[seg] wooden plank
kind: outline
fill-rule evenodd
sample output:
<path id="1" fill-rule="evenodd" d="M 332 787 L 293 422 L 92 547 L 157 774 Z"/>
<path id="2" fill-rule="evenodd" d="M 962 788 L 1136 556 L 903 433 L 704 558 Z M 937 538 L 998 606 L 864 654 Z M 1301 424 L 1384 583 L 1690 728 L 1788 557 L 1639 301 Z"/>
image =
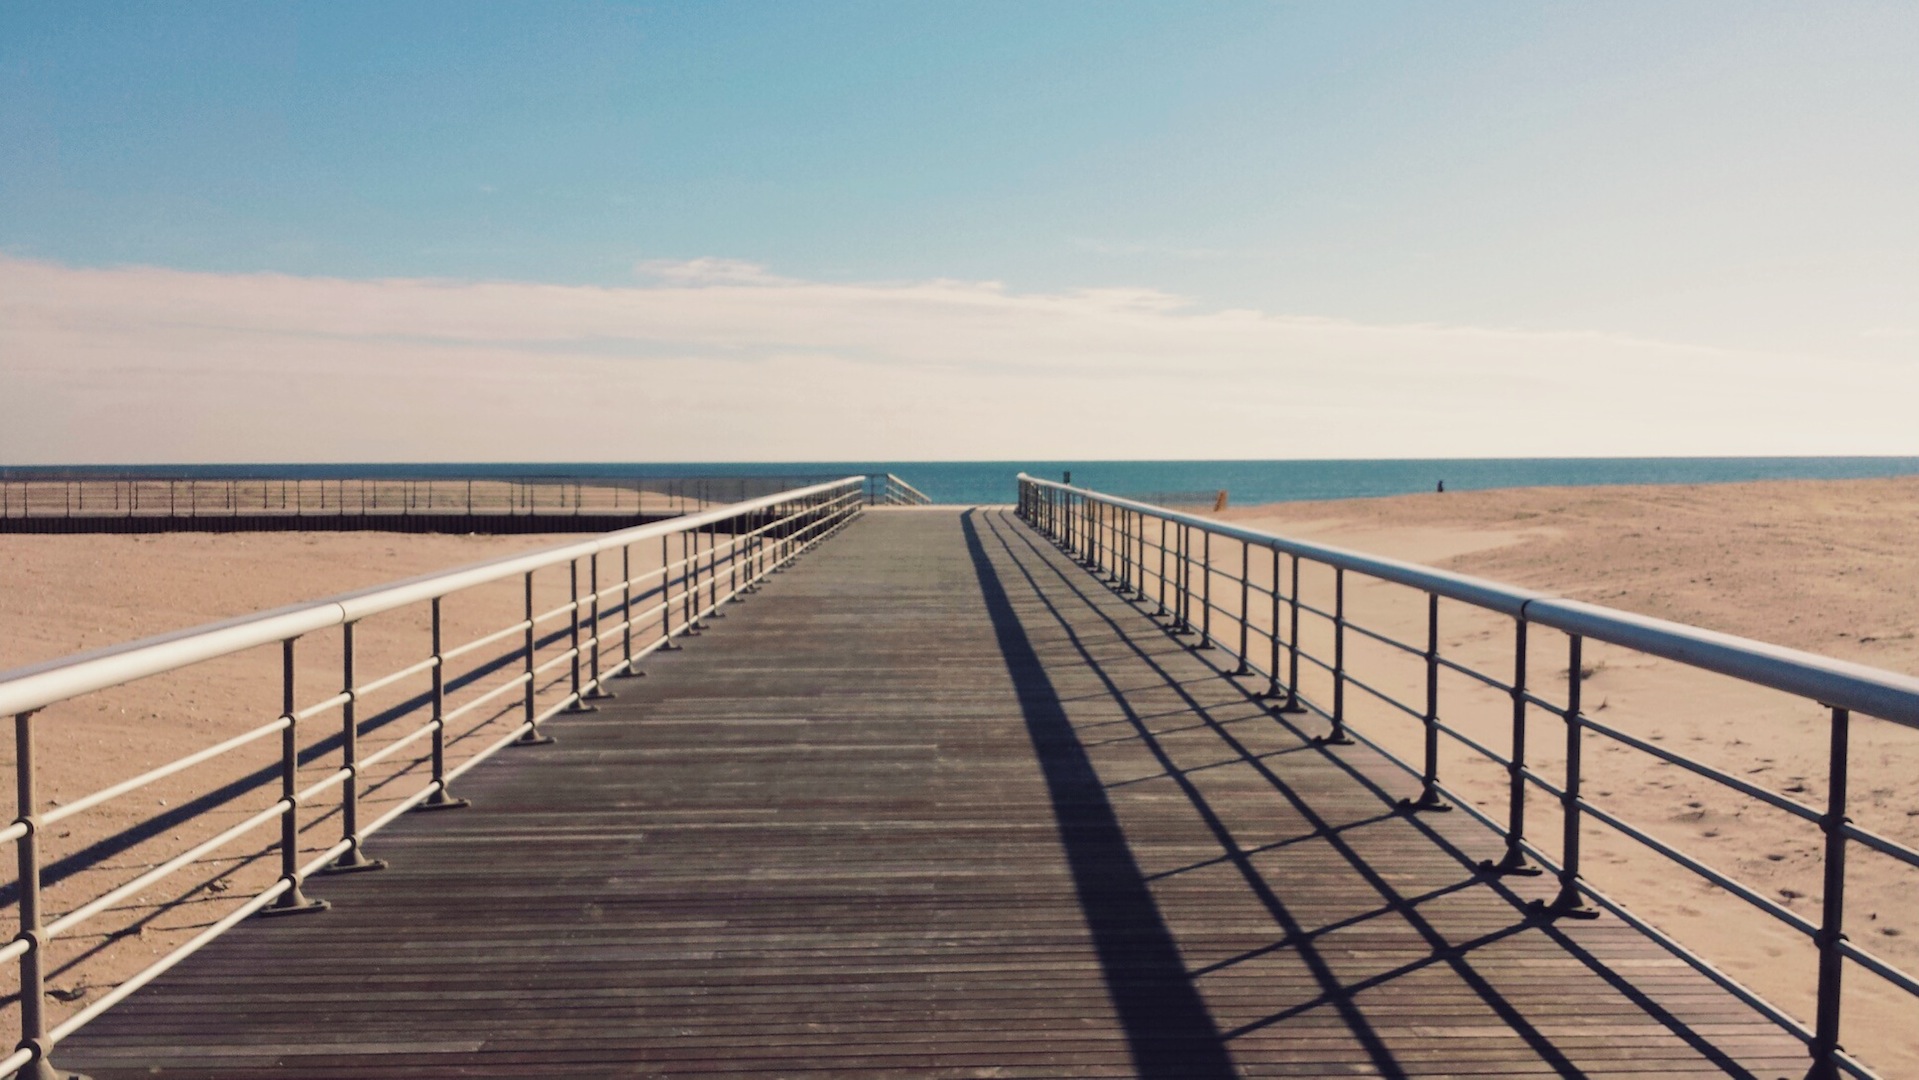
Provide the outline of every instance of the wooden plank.
<path id="1" fill-rule="evenodd" d="M 1775 1075 L 1803 1070 L 1803 1047 L 1619 922 L 1543 923 L 1525 907 L 1550 887 L 1476 872 L 1499 843 L 1464 815 L 1412 819 L 1394 809 L 1404 781 L 1363 748 L 1321 749 L 1006 513 L 872 514 L 618 689 L 618 699 L 551 725 L 557 744 L 507 753 L 462 779 L 472 809 L 408 818 L 369 843 L 391 870 L 309 883 L 336 906 L 324 916 L 244 925 L 59 1047 L 57 1061 L 100 1077 L 518 1077 L 544 1075 L 1309 1076 Z"/>

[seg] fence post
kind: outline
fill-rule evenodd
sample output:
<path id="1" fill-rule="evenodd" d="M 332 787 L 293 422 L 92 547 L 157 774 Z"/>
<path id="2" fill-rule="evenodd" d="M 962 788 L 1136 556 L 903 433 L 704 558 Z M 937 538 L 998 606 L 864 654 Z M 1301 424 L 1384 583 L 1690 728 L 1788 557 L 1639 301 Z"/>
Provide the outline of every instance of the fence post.
<path id="1" fill-rule="evenodd" d="M 1167 518 L 1159 517 L 1158 561 L 1157 582 L 1157 596 L 1155 617 L 1167 617 L 1169 613 L 1166 603 L 1167 593 L 1167 557 L 1168 553 Z"/>
<path id="2" fill-rule="evenodd" d="M 385 869 L 387 861 L 368 859 L 362 850 L 358 827 L 359 766 L 358 762 L 357 695 L 355 675 L 355 622 L 345 622 L 342 627 L 342 680 L 345 699 L 342 705 L 343 768 L 347 774 L 341 784 L 342 838 L 349 845 L 348 849 L 319 872 L 329 874 L 358 872 Z"/>
<path id="3" fill-rule="evenodd" d="M 15 715 L 17 815 L 28 831 L 16 841 L 19 877 L 19 910 L 20 938 L 29 944 L 19 961 L 20 978 L 21 1038 L 17 1048 L 31 1050 L 34 1058 L 16 1074 L 16 1080 L 64 1080 L 68 1074 L 54 1068 L 48 1060 L 47 1028 L 45 1016 L 45 951 L 47 943 L 42 931 L 40 858 L 36 768 L 34 758 L 33 711 Z"/>
<path id="4" fill-rule="evenodd" d="M 551 744 L 554 738 L 540 731 L 536 719 L 536 667 L 537 631 L 534 622 L 535 613 L 534 604 L 533 571 L 527 571 L 523 580 L 523 600 L 525 631 L 523 641 L 523 676 L 525 680 L 523 700 L 523 722 L 529 727 L 514 743 L 523 746 Z"/>
<path id="5" fill-rule="evenodd" d="M 1314 740 L 1321 745 L 1351 745 L 1354 740 L 1346 733 L 1344 712 L 1346 675 L 1344 666 L 1346 633 L 1344 567 L 1335 567 L 1334 658 L 1332 674 L 1333 682 L 1333 706 L 1330 732 Z"/>
<path id="6" fill-rule="evenodd" d="M 1249 650 L 1250 564 L 1250 546 L 1243 538 L 1240 542 L 1242 553 L 1240 575 L 1240 584 L 1238 668 L 1232 673 L 1236 676 L 1252 675 L 1248 654 Z"/>
<path id="7" fill-rule="evenodd" d="M 1576 634 L 1569 636 L 1568 699 L 1563 715 L 1566 726 L 1566 774 L 1561 799 L 1563 829 L 1559 891 L 1549 909 L 1554 915 L 1577 918 L 1598 918 L 1598 910 L 1585 904 L 1578 886 L 1581 861 L 1581 810 L 1579 802 L 1581 789 L 1583 740 L 1582 695 L 1583 637 Z"/>
<path id="8" fill-rule="evenodd" d="M 1509 777 L 1509 816 L 1504 855 L 1498 863 L 1484 862 L 1481 867 L 1493 873 L 1532 876 L 1540 874 L 1541 869 L 1526 862 L 1523 846 L 1525 833 L 1527 633 L 1529 624 L 1522 614 L 1515 621 L 1515 663 L 1511 693 L 1513 725 Z"/>
<path id="9" fill-rule="evenodd" d="M 1261 697 L 1268 699 L 1277 698 L 1281 692 L 1281 684 L 1279 679 L 1280 661 L 1280 584 L 1281 556 L 1278 546 L 1271 547 L 1272 554 L 1270 629 L 1268 634 L 1270 647 L 1269 662 L 1269 685 Z"/>
<path id="10" fill-rule="evenodd" d="M 288 888 L 272 904 L 258 913 L 263 916 L 324 912 L 330 905 L 327 901 L 311 899 L 303 894 L 298 861 L 298 749 L 295 668 L 295 639 L 288 638 L 282 644 L 283 692 L 282 716 L 288 723 L 282 731 L 281 774 L 282 803 L 280 850 L 281 879 L 288 883 Z"/>
<path id="11" fill-rule="evenodd" d="M 432 690 L 432 716 L 431 775 L 436 790 L 415 809 L 430 810 L 459 808 L 470 805 L 469 800 L 453 797 L 448 788 L 445 766 L 445 678 L 443 648 L 442 598 L 436 596 L 431 602 Z"/>
<path id="12" fill-rule="evenodd" d="M 1454 809 L 1440 795 L 1438 787 L 1438 743 L 1439 737 L 1438 702 L 1439 646 L 1439 596 L 1435 593 L 1428 593 L 1427 645 L 1424 655 L 1426 682 L 1426 704 L 1422 720 L 1424 731 L 1422 791 L 1416 800 L 1401 800 L 1401 805 L 1408 810 L 1444 812 Z"/>
<path id="13" fill-rule="evenodd" d="M 1811 1046 L 1813 1063 L 1808 1073 L 1809 1080 L 1825 1080 L 1842 1075 L 1838 1062 L 1842 996 L 1844 924 L 1844 897 L 1846 862 L 1846 813 L 1849 753 L 1849 710 L 1832 707 L 1831 714 L 1827 811 L 1820 824 L 1825 837 L 1822 919 L 1816 939 L 1819 955 L 1815 1033 Z"/>

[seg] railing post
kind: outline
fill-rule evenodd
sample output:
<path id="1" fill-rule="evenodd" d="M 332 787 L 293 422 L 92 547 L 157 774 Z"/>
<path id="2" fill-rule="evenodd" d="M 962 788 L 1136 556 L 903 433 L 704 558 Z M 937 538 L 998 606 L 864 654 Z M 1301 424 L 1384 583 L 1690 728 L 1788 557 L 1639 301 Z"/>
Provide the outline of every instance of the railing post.
<path id="1" fill-rule="evenodd" d="M 1416 800 L 1402 800 L 1402 807 L 1416 811 L 1450 811 L 1452 806 L 1443 801 L 1438 789 L 1438 749 L 1439 741 L 1438 700 L 1439 652 L 1439 596 L 1435 593 L 1428 593 L 1427 645 L 1424 655 L 1426 683 L 1425 711 L 1422 719 L 1424 740 L 1421 794 Z"/>
<path id="2" fill-rule="evenodd" d="M 1581 635 L 1569 635 L 1568 697 L 1563 716 L 1566 726 L 1566 769 L 1561 801 L 1563 831 L 1559 891 L 1550 908 L 1554 915 L 1578 918 L 1597 918 L 1599 911 L 1585 904 L 1578 886 L 1581 863 L 1581 812 L 1580 801 L 1583 741 L 1582 694 L 1583 639 Z"/>
<path id="3" fill-rule="evenodd" d="M 1201 529 L 1202 537 L 1200 571 L 1202 577 L 1201 586 L 1201 627 L 1200 640 L 1196 648 L 1204 650 L 1213 648 L 1214 644 L 1210 631 L 1212 619 L 1213 607 L 1210 600 L 1212 580 L 1214 576 L 1210 558 L 1212 532 L 1208 529 Z"/>
<path id="4" fill-rule="evenodd" d="M 676 651 L 681 648 L 672 641 L 670 616 L 672 608 L 672 568 L 670 546 L 667 533 L 660 537 L 662 558 L 660 596 L 661 620 L 661 643 L 658 651 Z"/>
<path id="5" fill-rule="evenodd" d="M 19 877 L 19 908 L 20 936 L 29 946 L 19 959 L 20 979 L 21 1033 L 18 1049 L 31 1050 L 35 1058 L 16 1074 L 16 1080 L 64 1080 L 67 1075 L 50 1065 L 45 1014 L 45 950 L 47 943 L 42 931 L 41 878 L 36 766 L 34 760 L 33 711 L 15 715 L 17 817 L 28 829 L 16 842 Z"/>
<path id="6" fill-rule="evenodd" d="M 445 679 L 443 649 L 442 599 L 436 596 L 431 602 L 432 689 L 432 713 L 431 776 L 436 790 L 416 807 L 419 811 L 458 808 L 470 805 L 469 800 L 453 797 L 448 789 L 445 766 Z"/>
<path id="7" fill-rule="evenodd" d="M 344 702 L 342 706 L 343 768 L 347 774 L 341 784 L 342 838 L 349 848 L 320 872 L 328 874 L 358 872 L 385 869 L 387 861 L 368 859 L 362 849 L 358 826 L 359 767 L 358 754 L 357 693 L 355 675 L 355 623 L 350 621 L 342 625 L 342 665 Z"/>
<path id="8" fill-rule="evenodd" d="M 600 602 L 599 575 L 600 552 L 596 550 L 589 557 L 589 585 L 590 597 L 588 606 L 590 623 L 589 688 L 583 700 L 598 700 L 615 698 L 615 694 L 605 688 L 602 677 L 601 664 L 601 655 L 603 651 L 602 632 L 602 615 Z"/>
<path id="9" fill-rule="evenodd" d="M 1271 621 L 1268 637 L 1270 646 L 1269 663 L 1269 685 L 1262 697 L 1272 699 L 1281 696 L 1281 683 L 1279 677 L 1281 653 L 1280 648 L 1280 605 L 1281 555 L 1278 546 L 1272 547 L 1271 594 L 1272 599 L 1270 615 Z"/>
<path id="10" fill-rule="evenodd" d="M 1504 855 L 1498 863 L 1482 862 L 1482 867 L 1494 873 L 1534 876 L 1542 873 L 1539 868 L 1527 864 L 1523 847 L 1525 832 L 1527 635 L 1528 623 L 1522 614 L 1515 621 L 1515 662 L 1511 693 L 1513 725 L 1509 774 L 1509 816 Z"/>
<path id="11" fill-rule="evenodd" d="M 303 894 L 298 861 L 298 748 L 295 667 L 295 639 L 288 638 L 282 642 L 283 693 L 282 698 L 282 717 L 288 722 L 282 731 L 281 782 L 283 810 L 281 818 L 280 854 L 281 880 L 288 882 L 288 888 L 269 906 L 258 913 L 263 916 L 324 912 L 330 906 L 327 901 L 311 899 Z"/>
<path id="12" fill-rule="evenodd" d="M 1240 582 L 1238 667 L 1233 674 L 1238 677 L 1252 674 L 1248 654 L 1249 650 L 1250 564 L 1250 546 L 1243 538 L 1240 542 L 1242 553 L 1240 572 Z"/>
<path id="13" fill-rule="evenodd" d="M 1289 558 L 1290 566 L 1288 656 L 1288 674 L 1286 700 L 1279 710 L 1283 713 L 1296 713 L 1305 711 L 1299 700 L 1300 654 L 1299 640 L 1300 628 L 1300 559 L 1295 553 Z"/>
<path id="14" fill-rule="evenodd" d="M 525 680 L 523 699 L 523 723 L 529 726 L 514 743 L 523 746 L 551 744 L 554 738 L 540 731 L 536 719 L 538 715 L 536 707 L 536 673 L 537 629 L 534 624 L 535 613 L 533 571 L 527 571 L 523 579 L 523 603 L 525 628 L 523 642 L 523 676 Z"/>
<path id="15" fill-rule="evenodd" d="M 1831 708 L 1827 811 L 1820 823 L 1825 836 L 1824 877 L 1821 926 L 1815 939 L 1819 952 L 1815 1032 L 1811 1047 L 1813 1062 L 1808 1074 L 1809 1080 L 1825 1080 L 1842 1075 L 1837 1058 L 1841 1024 L 1844 931 L 1846 856 L 1846 815 L 1849 755 L 1849 710 Z"/>
<path id="16" fill-rule="evenodd" d="M 1346 674 L 1344 665 L 1346 633 L 1345 602 L 1345 572 L 1343 567 L 1334 567 L 1335 595 L 1334 618 L 1333 706 L 1330 731 L 1326 735 L 1316 738 L 1315 742 L 1325 745 L 1350 745 L 1354 742 L 1346 732 L 1344 711 Z"/>
<path id="17" fill-rule="evenodd" d="M 633 606 L 631 558 L 632 544 L 622 544 L 622 600 L 623 670 L 628 677 L 636 677 L 642 674 L 634 669 L 633 642 L 633 630 L 634 610 Z"/>

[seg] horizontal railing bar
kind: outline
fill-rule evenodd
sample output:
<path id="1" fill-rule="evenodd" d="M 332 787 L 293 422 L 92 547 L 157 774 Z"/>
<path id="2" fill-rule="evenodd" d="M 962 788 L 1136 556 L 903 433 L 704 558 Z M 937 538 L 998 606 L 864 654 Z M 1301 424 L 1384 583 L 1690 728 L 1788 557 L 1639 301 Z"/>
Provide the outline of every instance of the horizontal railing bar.
<path id="1" fill-rule="evenodd" d="M 1514 688 L 1510 685 L 1441 655 L 1436 658 L 1437 662 L 1440 666 L 1472 678 L 1503 693 L 1510 694 Z"/>
<path id="2" fill-rule="evenodd" d="M 1425 655 L 1425 650 L 1407 644 L 1380 633 L 1371 630 L 1349 619 L 1344 624 L 1348 629 L 1368 638 L 1399 650 L 1407 654 L 1423 659 Z"/>
<path id="3" fill-rule="evenodd" d="M 53 809 L 39 816 L 41 827 L 49 826 L 119 796 L 136 790 L 158 780 L 280 731 L 293 722 L 285 716 L 208 748 Z"/>
<path id="4" fill-rule="evenodd" d="M 414 603 L 666 535 L 690 531 L 851 486 L 863 491 L 864 478 L 852 478 L 798 489 L 530 553 L 514 555 L 329 598 L 188 629 L 0 673 L 0 716 L 31 711 L 78 695 L 262 645 L 275 643 Z"/>
<path id="5" fill-rule="evenodd" d="M 243 821 L 46 925 L 42 934 L 49 940 L 114 904 L 167 877 L 179 869 L 196 861 L 202 856 L 232 841 L 259 826 L 278 819 L 287 809 L 287 800 L 282 798 Z"/>
<path id="6" fill-rule="evenodd" d="M 1777 808 L 1812 822 L 1819 822 L 1824 817 L 1819 811 L 1715 768 L 1692 760 L 1642 739 L 1581 714 L 1579 721 L 1581 726 L 1699 775 L 1709 778 Z"/>
<path id="7" fill-rule="evenodd" d="M 465 714 L 510 691 L 519 689 L 534 676 L 521 672 L 512 679 L 461 705 L 447 712 L 443 719 L 448 723 Z"/>
<path id="8" fill-rule="evenodd" d="M 341 767 L 304 789 L 297 792 L 294 798 L 297 803 L 305 803 L 315 796 L 355 775 L 354 769 L 347 767 Z"/>
<path id="9" fill-rule="evenodd" d="M 363 697 L 409 677 L 430 671 L 441 663 L 440 657 L 430 656 L 424 660 L 355 688 L 354 693 L 359 697 Z"/>
<path id="10" fill-rule="evenodd" d="M 1843 835 L 1881 853 L 1919 869 L 1919 851 L 1847 821 L 1841 828 Z"/>
<path id="11" fill-rule="evenodd" d="M 449 661 L 490 644 L 522 633 L 533 625 L 530 620 L 522 620 L 500 630 L 451 649 L 446 650 L 441 654 L 443 661 Z"/>
<path id="12" fill-rule="evenodd" d="M 1362 690 L 1379 700 L 1403 712 L 1414 719 L 1422 721 L 1426 718 L 1424 712 L 1407 705 L 1386 693 L 1353 676 L 1347 672 L 1343 677 L 1345 682 Z"/>
<path id="13" fill-rule="evenodd" d="M 1818 936 L 1818 927 L 1805 918 L 1767 898 L 1727 875 L 1686 854 L 1669 844 L 1624 821 L 1612 813 L 1582 798 L 1577 801 L 1584 813 L 1591 816 L 1697 874 L 1809 937 Z"/>
<path id="14" fill-rule="evenodd" d="M 47 1038 L 49 1045 L 55 1045 L 190 956 L 237 924 L 265 907 L 292 886 L 284 877 L 213 924 L 159 961 L 124 981 L 87 1007 L 52 1029 Z"/>
<path id="15" fill-rule="evenodd" d="M 546 661 L 534 667 L 532 673 L 537 676 L 545 673 L 556 666 L 569 661 L 576 656 L 582 655 L 579 649 L 570 648 Z"/>
<path id="16" fill-rule="evenodd" d="M 344 691 L 300 710 L 294 714 L 296 720 L 305 720 L 322 713 L 341 706 L 353 700 L 353 694 Z"/>
<path id="17" fill-rule="evenodd" d="M 1495 751 L 1443 721 L 1434 721 L 1435 729 L 1473 750 L 1482 756 L 1504 767 L 1510 767 L 1512 762 L 1510 758 Z"/>
<path id="18" fill-rule="evenodd" d="M 430 720 L 427 724 L 413 732 L 398 739 L 374 753 L 356 762 L 355 769 L 361 772 L 395 755 L 402 749 L 414 743 L 437 730 L 443 730 L 444 722 Z"/>
<path id="19" fill-rule="evenodd" d="M 1919 996 L 1919 980 L 1892 965 L 1875 955 L 1842 938 L 1838 944 L 1841 954 L 1865 967 L 1876 975 L 1892 983 L 1909 994 Z"/>

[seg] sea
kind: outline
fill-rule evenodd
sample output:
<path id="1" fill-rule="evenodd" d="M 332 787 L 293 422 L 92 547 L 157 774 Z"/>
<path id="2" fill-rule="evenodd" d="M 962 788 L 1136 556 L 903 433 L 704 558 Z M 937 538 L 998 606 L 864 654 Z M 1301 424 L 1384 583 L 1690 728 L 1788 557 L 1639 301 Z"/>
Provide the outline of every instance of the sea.
<path id="1" fill-rule="evenodd" d="M 940 503 L 1003 503 L 1013 501 L 1019 472 L 1056 480 L 1070 476 L 1073 483 L 1124 497 L 1175 504 L 1209 503 L 1223 490 L 1233 505 L 1391 495 L 1434 491 L 1439 484 L 1456 491 L 1538 486 L 1716 483 L 1784 479 L 1849 479 L 1919 474 L 1919 457 L 1658 457 L 1654 458 L 1474 458 L 1452 459 L 919 462 L 905 461 L 669 463 L 436 463 L 0 466 L 0 480 L 139 478 L 245 479 L 428 478 L 658 479 L 747 478 L 835 479 L 854 474 L 893 473 Z"/>

